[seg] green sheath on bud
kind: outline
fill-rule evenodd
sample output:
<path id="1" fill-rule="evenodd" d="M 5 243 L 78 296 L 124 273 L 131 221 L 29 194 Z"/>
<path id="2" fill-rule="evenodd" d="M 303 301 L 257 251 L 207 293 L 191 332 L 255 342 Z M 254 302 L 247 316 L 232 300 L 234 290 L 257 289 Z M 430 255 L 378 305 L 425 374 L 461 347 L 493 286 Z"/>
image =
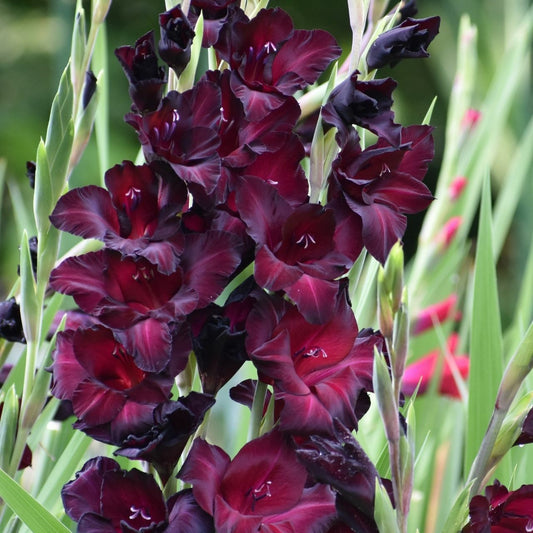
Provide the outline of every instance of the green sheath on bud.
<path id="1" fill-rule="evenodd" d="M 385 271 L 385 280 L 386 288 L 390 295 L 393 312 L 397 312 L 401 304 L 404 284 L 404 258 L 403 249 L 401 244 L 398 240 L 392 248 L 386 261 L 384 269 Z"/>
<path id="2" fill-rule="evenodd" d="M 528 414 L 533 407 L 533 392 L 530 392 L 520 399 L 516 404 L 509 412 L 505 418 L 496 438 L 488 464 L 489 469 L 494 468 L 507 452 L 511 449 L 521 433 L 523 424 Z"/>
<path id="3" fill-rule="evenodd" d="M 396 515 L 391 503 L 390 498 L 386 490 L 380 482 L 376 477 L 374 505 L 374 518 L 379 532 L 398 533 L 400 532 L 396 519 Z"/>
<path id="4" fill-rule="evenodd" d="M 16 437 L 18 423 L 19 407 L 19 400 L 16 394 L 13 384 L 7 392 L 0 397 L 0 401 L 2 404 L 2 412 L 0 420 L 0 464 L 2 469 L 7 470 L 11 461 L 11 454 Z"/>
<path id="5" fill-rule="evenodd" d="M 374 353 L 373 386 L 378 406 L 384 425 L 388 440 L 396 442 L 399 437 L 398 413 L 395 404 L 392 384 L 388 369 L 383 354 L 375 348 Z"/>
<path id="6" fill-rule="evenodd" d="M 500 409 L 508 409 L 510 406 L 522 383 L 533 367 L 533 322 L 529 327 L 525 335 L 506 368 L 499 388 L 496 403 L 496 407 Z"/>

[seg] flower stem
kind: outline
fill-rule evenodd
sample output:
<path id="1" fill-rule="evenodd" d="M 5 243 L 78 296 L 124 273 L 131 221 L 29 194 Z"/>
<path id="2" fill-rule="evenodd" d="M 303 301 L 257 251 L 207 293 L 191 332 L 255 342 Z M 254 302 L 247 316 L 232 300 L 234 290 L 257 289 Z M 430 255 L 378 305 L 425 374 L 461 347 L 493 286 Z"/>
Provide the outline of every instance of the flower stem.
<path id="1" fill-rule="evenodd" d="M 260 430 L 264 407 L 264 401 L 266 396 L 267 388 L 266 384 L 258 380 L 257 383 L 251 411 L 251 417 L 248 438 L 248 442 L 260 436 Z"/>

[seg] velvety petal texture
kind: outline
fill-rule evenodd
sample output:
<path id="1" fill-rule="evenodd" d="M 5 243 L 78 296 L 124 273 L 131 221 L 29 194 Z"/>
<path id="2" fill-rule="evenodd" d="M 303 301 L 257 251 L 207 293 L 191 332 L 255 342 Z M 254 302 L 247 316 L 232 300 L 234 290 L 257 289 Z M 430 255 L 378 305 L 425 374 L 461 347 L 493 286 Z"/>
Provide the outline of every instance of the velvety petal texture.
<path id="1" fill-rule="evenodd" d="M 533 485 L 522 485 L 518 490 L 510 491 L 497 480 L 485 489 L 485 496 L 480 495 L 474 496 L 470 502 L 469 523 L 462 529 L 462 533 L 483 533 L 488 532 L 503 533 L 533 530 Z"/>
<path id="2" fill-rule="evenodd" d="M 115 50 L 115 54 L 119 61 L 129 82 L 129 93 L 133 103 L 132 109 L 137 112 L 142 112 L 151 111 L 157 108 L 161 100 L 163 90 L 166 80 L 164 71 L 158 64 L 155 48 L 153 33 L 154 32 L 150 31 L 138 39 L 134 46 L 123 46 Z"/>
<path id="3" fill-rule="evenodd" d="M 98 457 L 88 461 L 74 479 L 64 486 L 62 492 L 63 503 L 68 516 L 78 524 L 77 531 L 85 533 L 100 531 L 140 533 L 161 532 L 167 524 L 167 508 L 160 489 L 153 477 L 135 469 L 128 471 L 121 470 L 119 464 L 114 460 L 102 457 Z"/>
<path id="4" fill-rule="evenodd" d="M 398 25 L 390 30 L 385 32 L 378 36 L 369 49 L 366 59 L 369 70 L 380 68 L 387 65 L 394 66 L 402 59 L 407 58 L 417 58 L 428 57 L 427 47 L 439 32 L 440 17 L 431 17 L 424 19 L 417 19 L 407 18 Z"/>
<path id="5" fill-rule="evenodd" d="M 59 332 L 51 370 L 53 375 L 52 392 L 58 399 L 69 400 L 78 419 L 76 427 L 96 438 L 105 442 L 118 444 L 131 433 L 141 433 L 153 425 L 153 411 L 156 406 L 168 399 L 172 385 L 172 376 L 146 373 L 136 365 L 133 358 L 115 338 L 111 330 L 101 325 L 81 329 Z"/>
<path id="6" fill-rule="evenodd" d="M 283 95 L 287 96 L 315 82 L 332 61 L 338 58 L 341 51 L 333 37 L 327 32 L 320 30 L 294 30 L 292 21 L 288 14 L 279 8 L 262 10 L 250 21 L 242 12 L 223 28 L 215 48 L 222 59 L 226 60 L 239 77 L 238 95 L 244 103 L 246 111 L 254 118 L 264 115 L 280 106 L 284 102 Z"/>
<path id="7" fill-rule="evenodd" d="M 216 531 L 222 533 L 260 531 L 296 531 L 288 524 L 299 524 L 301 531 L 322 532 L 334 518 L 333 493 L 325 487 L 316 486 L 305 489 L 307 474 L 305 468 L 296 459 L 295 453 L 281 433 L 273 431 L 246 444 L 231 461 L 222 450 L 197 438 L 179 475 L 181 479 L 193 485 L 193 494 L 203 509 L 214 517 Z"/>
<path id="8" fill-rule="evenodd" d="M 372 389 L 373 346 L 380 348 L 383 338 L 366 331 L 358 336 L 358 328 L 346 295 L 346 286 L 337 292 L 335 310 L 330 320 L 318 326 L 308 322 L 295 306 L 287 306 L 277 311 L 272 301 L 265 299 L 250 315 L 247 325 L 249 335 L 247 346 L 262 381 L 273 384 L 275 397 L 278 403 L 279 423 L 281 429 L 299 433 L 327 433 L 333 431 L 333 418 L 337 417 L 352 430 L 358 425 L 355 410 L 359 394 Z"/>

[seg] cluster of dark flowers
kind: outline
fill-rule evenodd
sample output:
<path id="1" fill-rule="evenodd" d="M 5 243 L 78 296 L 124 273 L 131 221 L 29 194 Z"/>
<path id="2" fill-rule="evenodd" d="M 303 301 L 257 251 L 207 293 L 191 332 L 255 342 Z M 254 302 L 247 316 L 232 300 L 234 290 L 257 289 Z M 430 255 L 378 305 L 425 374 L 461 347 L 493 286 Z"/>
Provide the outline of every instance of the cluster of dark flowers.
<path id="1" fill-rule="evenodd" d="M 300 127 L 302 116 L 295 94 L 311 86 L 342 53 L 333 36 L 322 30 L 295 30 L 289 16 L 280 9 L 263 9 L 251 21 L 234 0 L 192 0 L 187 15 L 178 6 L 160 15 L 160 39 L 156 47 L 153 31 L 115 52 L 128 80 L 132 107 L 124 120 L 137 132 L 146 163 L 121 162 L 105 172 L 105 187 L 89 186 L 71 190 L 60 199 L 50 218 L 59 230 L 104 242 L 101 250 L 68 258 L 51 272 L 51 289 L 72 296 L 79 309 L 68 313 L 65 329 L 58 334 L 52 367 L 52 395 L 71 404 L 77 428 L 98 441 L 118 447 L 116 454 L 150 463 L 163 486 L 176 475 L 190 486 L 166 499 L 155 477 L 139 470 L 124 471 L 114 459 L 100 457 L 90 460 L 61 493 L 67 514 L 78 523 L 78 531 L 141 532 L 375 532 L 374 497 L 376 479 L 390 489 L 352 435 L 369 406 L 374 352 L 386 350 L 381 332 L 359 328 L 348 297 L 348 272 L 364 249 L 382 263 L 406 229 L 406 215 L 423 211 L 434 198 L 423 181 L 434 151 L 431 126 L 395 124 L 391 96 L 397 84 L 392 78 L 374 79 L 355 70 L 331 92 L 317 119 L 324 130 L 336 128 L 337 150 L 320 204 L 310 201 L 309 186 L 302 164 L 311 143 Z M 258 380 L 248 380 L 231 389 L 231 399 L 249 406 L 259 399 L 264 413 L 272 407 L 274 427 L 246 443 L 232 460 L 224 450 L 195 435 L 220 390 L 247 360 L 256 367 Z M 398 25 L 375 39 L 366 56 L 368 71 L 396 63 L 404 57 L 427 57 L 427 47 L 438 31 L 439 17 L 419 20 L 403 16 Z M 179 77 L 190 62 L 195 22 L 203 15 L 202 46 L 213 48 L 222 70 L 209 70 L 186 92 L 165 91 L 168 79 L 161 60 Z M 171 394 L 177 377 L 195 363 L 203 388 L 176 398 Z M 365 148 L 354 125 L 375 135 L 375 143 Z M 8 331 L 15 326 L 16 314 L 1 324 Z"/>

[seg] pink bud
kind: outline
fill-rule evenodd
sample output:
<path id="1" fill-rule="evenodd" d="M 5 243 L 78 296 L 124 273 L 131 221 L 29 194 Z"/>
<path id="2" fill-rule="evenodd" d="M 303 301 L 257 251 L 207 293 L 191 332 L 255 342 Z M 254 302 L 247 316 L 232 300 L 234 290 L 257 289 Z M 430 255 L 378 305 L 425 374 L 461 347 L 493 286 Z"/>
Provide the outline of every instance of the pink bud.
<path id="1" fill-rule="evenodd" d="M 463 191 L 466 186 L 468 182 L 467 178 L 463 176 L 458 176 L 453 179 L 450 185 L 448 191 L 450 199 L 453 201 L 457 200 Z"/>
<path id="2" fill-rule="evenodd" d="M 478 110 L 470 108 L 465 113 L 462 118 L 461 125 L 464 130 L 470 130 L 474 128 L 480 120 L 481 116 L 481 112 Z"/>
<path id="3" fill-rule="evenodd" d="M 457 301 L 457 294 L 452 294 L 447 298 L 439 302 L 429 306 L 420 311 L 415 319 L 413 330 L 414 334 L 418 334 L 434 327 L 435 324 L 444 322 L 445 321 L 453 316 L 453 320 L 458 320 L 461 318 L 461 314 L 455 309 Z"/>
<path id="4" fill-rule="evenodd" d="M 437 242 L 441 244 L 444 250 L 448 248 L 455 237 L 462 223 L 462 216 L 456 216 L 449 219 L 441 230 L 437 236 Z"/>

